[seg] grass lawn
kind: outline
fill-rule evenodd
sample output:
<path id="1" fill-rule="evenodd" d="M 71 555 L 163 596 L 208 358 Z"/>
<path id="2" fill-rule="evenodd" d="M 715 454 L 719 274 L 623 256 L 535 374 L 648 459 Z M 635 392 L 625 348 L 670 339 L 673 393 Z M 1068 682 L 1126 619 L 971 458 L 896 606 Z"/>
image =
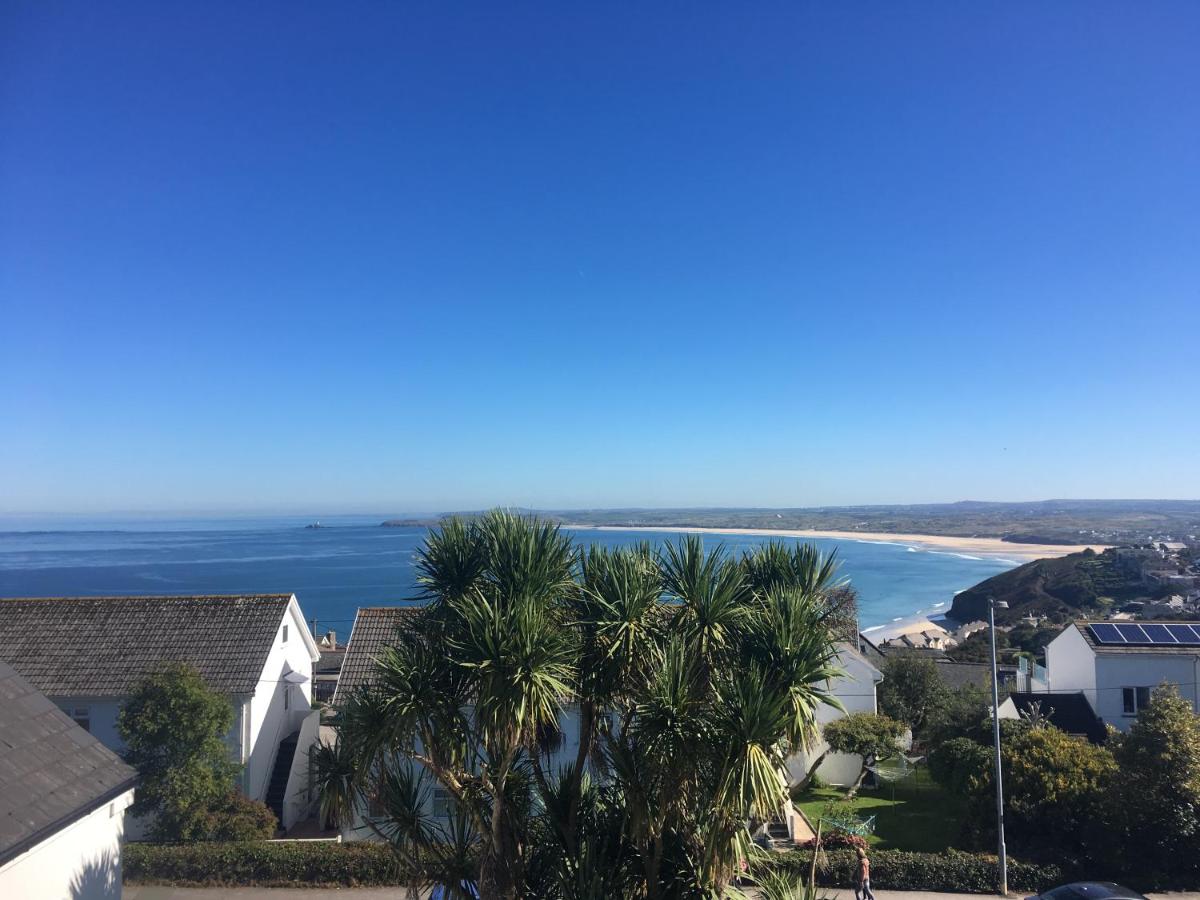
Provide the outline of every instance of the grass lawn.
<path id="1" fill-rule="evenodd" d="M 929 778 L 927 770 L 920 769 L 903 781 L 887 783 L 876 789 L 860 791 L 853 808 L 854 814 L 860 818 L 876 817 L 875 834 L 867 837 L 871 844 L 880 848 L 916 851 L 938 852 L 952 846 L 958 836 L 963 809 L 961 800 L 949 794 Z M 799 806 L 815 827 L 824 807 L 829 801 L 844 797 L 844 791 L 834 788 L 821 788 L 808 791 L 799 798 Z"/>

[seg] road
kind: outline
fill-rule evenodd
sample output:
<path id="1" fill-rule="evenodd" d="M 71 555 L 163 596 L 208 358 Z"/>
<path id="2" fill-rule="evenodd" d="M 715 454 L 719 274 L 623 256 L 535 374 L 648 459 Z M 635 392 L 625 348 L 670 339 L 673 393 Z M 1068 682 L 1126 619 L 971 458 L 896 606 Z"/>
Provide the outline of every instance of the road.
<path id="1" fill-rule="evenodd" d="M 385 900 L 406 900 L 406 890 L 400 887 L 372 888 L 187 888 L 178 887 L 125 885 L 123 900 Z M 873 892 L 878 900 L 976 900 L 993 895 L 879 890 Z M 1200 892 L 1173 892 L 1147 895 L 1153 900 L 1200 900 Z M 853 892 L 848 890 L 830 890 L 828 896 L 834 900 L 854 900 Z"/>

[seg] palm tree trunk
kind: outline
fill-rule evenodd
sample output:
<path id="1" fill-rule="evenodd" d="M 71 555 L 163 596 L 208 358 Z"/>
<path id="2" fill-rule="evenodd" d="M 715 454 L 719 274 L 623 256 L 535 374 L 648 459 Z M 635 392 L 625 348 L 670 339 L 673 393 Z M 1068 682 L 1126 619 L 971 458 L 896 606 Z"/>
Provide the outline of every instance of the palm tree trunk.
<path id="1" fill-rule="evenodd" d="M 792 790 L 797 791 L 802 791 L 807 789 L 819 767 L 828 755 L 829 750 L 825 749 L 809 767 L 800 782 L 793 786 Z"/>

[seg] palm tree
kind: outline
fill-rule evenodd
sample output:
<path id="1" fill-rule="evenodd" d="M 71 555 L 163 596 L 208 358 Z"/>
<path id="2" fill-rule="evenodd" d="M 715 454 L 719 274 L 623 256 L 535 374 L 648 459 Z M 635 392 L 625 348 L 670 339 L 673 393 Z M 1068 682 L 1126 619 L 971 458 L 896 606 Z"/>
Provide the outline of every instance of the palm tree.
<path id="1" fill-rule="evenodd" d="M 698 538 L 687 538 L 654 554 L 648 546 L 578 553 L 555 525 L 495 511 L 475 521 L 451 520 L 430 535 L 417 560 L 424 610 L 378 658 L 375 680 L 338 710 L 339 742 L 317 755 L 324 811 L 341 821 L 371 798 L 384 815 L 372 825 L 412 871 L 456 885 L 472 869 L 482 898 L 557 897 L 579 900 L 609 896 L 671 898 L 720 896 L 753 852 L 750 825 L 773 816 L 787 800 L 781 775 L 786 754 L 813 736 L 818 705 L 833 702 L 828 683 L 836 674 L 828 595 L 835 584 L 833 563 L 812 552 L 772 545 L 735 561 L 720 548 L 707 554 Z M 425 812 L 430 780 L 453 798 L 455 829 L 436 826 Z M 559 722 L 567 711 L 578 716 L 580 745 L 556 749 Z"/>

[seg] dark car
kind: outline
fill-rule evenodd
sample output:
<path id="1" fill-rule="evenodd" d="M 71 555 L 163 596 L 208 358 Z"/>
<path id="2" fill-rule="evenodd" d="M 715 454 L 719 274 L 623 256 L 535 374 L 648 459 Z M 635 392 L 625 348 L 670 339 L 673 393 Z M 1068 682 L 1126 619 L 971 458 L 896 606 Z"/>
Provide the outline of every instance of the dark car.
<path id="1" fill-rule="evenodd" d="M 1026 899 L 1028 900 L 1148 900 L 1143 895 L 1128 888 L 1111 882 L 1077 882 L 1054 888 Z"/>

